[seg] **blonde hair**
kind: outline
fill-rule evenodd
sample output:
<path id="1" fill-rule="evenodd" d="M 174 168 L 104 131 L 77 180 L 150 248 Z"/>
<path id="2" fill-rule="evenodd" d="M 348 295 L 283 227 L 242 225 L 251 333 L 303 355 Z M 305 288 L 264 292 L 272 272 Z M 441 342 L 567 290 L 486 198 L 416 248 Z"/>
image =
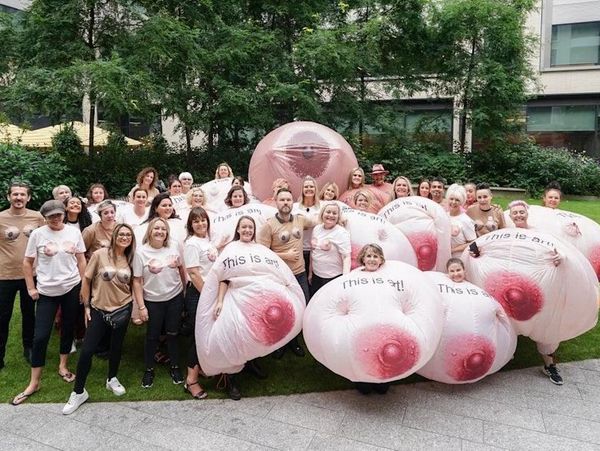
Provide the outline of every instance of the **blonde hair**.
<path id="1" fill-rule="evenodd" d="M 143 238 L 143 244 L 149 243 L 151 233 L 154 226 L 159 221 L 164 223 L 166 227 L 166 237 L 163 243 L 163 247 L 168 247 L 169 243 L 170 233 L 170 227 L 167 220 L 158 217 L 153 218 L 148 224 L 148 226 Z"/>
<path id="2" fill-rule="evenodd" d="M 408 196 L 413 196 L 414 194 L 412 186 L 410 181 L 407 177 L 403 176 L 399 176 L 394 180 L 393 185 L 393 193 L 394 199 L 398 198 L 396 192 L 396 187 L 398 183 L 400 180 L 404 180 L 406 183 L 408 187 Z"/>
<path id="3" fill-rule="evenodd" d="M 352 177 L 355 172 L 360 172 L 362 176 L 362 180 L 361 184 L 359 188 L 363 187 L 365 183 L 365 175 L 364 170 L 360 167 L 354 167 L 350 172 L 348 178 L 348 184 L 347 188 L 348 190 L 353 189 L 355 189 L 352 184 Z"/>
<path id="4" fill-rule="evenodd" d="M 332 207 L 336 208 L 338 212 L 338 216 L 337 223 L 335 223 L 339 225 L 343 222 L 341 209 L 339 205 L 336 203 L 332 202 L 327 204 L 320 210 L 319 215 L 319 221 L 322 225 L 324 213 L 326 209 Z"/>
<path id="5" fill-rule="evenodd" d="M 338 185 L 334 182 L 327 182 L 320 191 L 318 197 L 319 200 L 324 200 L 324 195 L 327 188 L 332 187 L 335 193 L 335 197 L 334 200 L 337 200 L 339 197 L 339 189 Z"/>
<path id="6" fill-rule="evenodd" d="M 304 186 L 307 181 L 311 181 L 314 185 L 315 193 L 314 202 L 314 206 L 318 208 L 319 206 L 319 199 L 317 195 L 318 190 L 318 186 L 316 180 L 311 176 L 305 176 L 302 181 L 301 192 L 299 199 L 298 197 L 298 202 L 300 207 L 306 208 L 305 201 L 304 190 Z"/>
<path id="7" fill-rule="evenodd" d="M 364 196 L 367 200 L 369 207 L 373 205 L 373 198 L 370 192 L 366 189 L 360 189 L 354 194 L 353 198 L 353 202 L 356 207 L 356 202 L 359 196 Z"/>
<path id="8" fill-rule="evenodd" d="M 219 170 L 221 167 L 225 167 L 228 169 L 229 173 L 230 174 L 226 177 L 234 177 L 234 175 L 232 169 L 226 162 L 222 162 L 217 166 L 215 174 L 215 180 L 222 178 L 219 175 Z"/>
<path id="9" fill-rule="evenodd" d="M 192 198 L 194 193 L 197 192 L 201 192 L 203 195 L 203 200 L 202 205 L 203 207 L 206 203 L 206 195 L 203 190 L 202 188 L 197 186 L 198 187 L 192 187 L 188 192 L 186 195 L 186 203 L 190 206 L 192 206 Z"/>

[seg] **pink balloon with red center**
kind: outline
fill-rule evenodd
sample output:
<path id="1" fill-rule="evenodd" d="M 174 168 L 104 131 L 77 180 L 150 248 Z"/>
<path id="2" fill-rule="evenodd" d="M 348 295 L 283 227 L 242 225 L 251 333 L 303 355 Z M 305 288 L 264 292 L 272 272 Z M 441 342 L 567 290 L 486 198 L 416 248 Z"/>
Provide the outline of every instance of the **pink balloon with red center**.
<path id="1" fill-rule="evenodd" d="M 340 134 L 325 126 L 314 122 L 300 121 L 286 124 L 268 133 L 258 144 L 252 155 L 248 172 L 255 196 L 262 200 L 272 197 L 272 181 L 278 178 L 287 179 L 295 199 L 300 195 L 303 180 L 307 175 L 316 178 L 318 188 L 329 182 L 336 182 L 342 191 L 347 185 L 348 175 L 352 169 L 358 166 L 358 162 L 350 145 Z"/>
<path id="2" fill-rule="evenodd" d="M 417 258 L 419 269 L 426 271 L 431 270 L 444 271 L 446 262 L 451 257 L 451 223 L 448 215 L 442 207 L 430 199 L 416 196 L 410 196 L 392 201 L 379 211 L 379 215 L 385 218 L 403 233 L 409 241 Z"/>
<path id="3" fill-rule="evenodd" d="M 449 340 L 445 347 L 446 365 L 446 373 L 459 382 L 467 382 L 479 379 L 487 375 L 494 361 L 496 354 L 495 346 L 489 338 L 474 334 L 454 337 Z"/>
<path id="4" fill-rule="evenodd" d="M 500 271 L 488 276 L 485 281 L 485 288 L 503 307 L 508 316 L 513 319 L 520 321 L 526 321 L 530 319 L 540 312 L 544 303 L 543 294 L 541 288 L 529 277 L 523 274 Z"/>
<path id="5" fill-rule="evenodd" d="M 303 324 L 303 335 L 308 348 L 314 358 L 332 371 L 352 381 L 376 383 L 402 379 L 419 370 L 433 355 L 440 339 L 443 321 L 443 307 L 439 294 L 423 273 L 414 266 L 402 262 L 387 260 L 376 272 L 358 268 L 328 283 L 313 296 L 305 312 Z"/>
<path id="6" fill-rule="evenodd" d="M 278 293 L 270 292 L 266 292 L 251 299 L 245 304 L 242 311 L 246 316 L 248 321 L 248 325 L 258 341 L 268 346 L 272 345 L 283 339 L 292 329 L 296 321 L 293 305 L 285 298 L 280 297 Z"/>

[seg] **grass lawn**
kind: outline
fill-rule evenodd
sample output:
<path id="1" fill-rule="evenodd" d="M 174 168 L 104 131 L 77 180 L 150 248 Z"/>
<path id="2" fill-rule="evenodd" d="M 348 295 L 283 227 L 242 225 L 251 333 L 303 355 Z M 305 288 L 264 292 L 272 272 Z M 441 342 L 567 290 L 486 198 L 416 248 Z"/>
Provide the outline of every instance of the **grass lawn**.
<path id="1" fill-rule="evenodd" d="M 127 394 L 119 399 L 104 388 L 107 366 L 107 361 L 94 358 L 86 388 L 92 401 L 106 401 L 167 400 L 190 399 L 180 386 L 171 384 L 167 366 L 157 365 L 154 387 L 142 390 L 140 382 L 144 368 L 142 354 L 145 327 L 130 326 L 124 347 L 124 353 L 118 378 L 127 389 Z M 336 375 L 317 362 L 309 355 L 299 359 L 289 351 L 279 362 L 269 357 L 261 359 L 261 365 L 270 374 L 266 381 L 258 381 L 250 375 L 242 373 L 238 379 L 243 396 L 275 395 L 344 389 L 353 387 L 349 381 Z M 0 400 L 8 401 L 24 389 L 29 379 L 30 369 L 22 357 L 20 315 L 18 304 L 16 300 L 11 326 L 4 369 L 0 371 Z M 42 389 L 27 402 L 66 402 L 73 384 L 66 384 L 57 376 L 58 354 L 57 333 L 53 334 L 48 350 L 46 371 L 42 380 Z M 594 330 L 562 344 L 558 352 L 559 361 L 581 360 L 600 357 L 600 326 Z M 514 359 L 502 370 L 507 370 L 541 365 L 541 360 L 532 341 L 524 337 L 519 337 L 519 344 Z M 566 210 L 584 214 L 600 223 L 600 202 L 584 201 L 563 201 L 560 206 Z M 224 397 L 223 392 L 216 390 L 216 378 L 201 381 L 211 398 Z M 414 375 L 398 383 L 408 383 L 424 380 L 418 376 Z M 71 357 L 70 369 L 75 372 L 78 353 Z M 506 207 L 508 200 L 495 197 L 495 201 Z M 188 341 L 182 337 L 181 344 L 183 350 L 188 350 Z M 532 204 L 540 204 L 535 200 L 527 200 Z M 182 359 L 181 368 L 186 367 Z"/>

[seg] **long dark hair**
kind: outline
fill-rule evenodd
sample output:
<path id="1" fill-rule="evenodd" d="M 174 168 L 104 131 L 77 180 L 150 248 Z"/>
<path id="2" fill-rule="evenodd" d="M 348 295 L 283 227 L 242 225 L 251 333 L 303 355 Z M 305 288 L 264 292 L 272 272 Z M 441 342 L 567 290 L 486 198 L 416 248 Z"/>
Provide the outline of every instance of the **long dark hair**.
<path id="1" fill-rule="evenodd" d="M 81 232 L 92 224 L 92 218 L 90 213 L 85 204 L 81 198 L 77 196 L 71 196 L 62 201 L 66 208 L 69 201 L 74 198 L 79 200 L 81 204 L 81 210 L 77 217 L 77 222 L 79 226 Z M 68 224 L 68 212 L 65 211 L 63 222 Z"/>
<path id="2" fill-rule="evenodd" d="M 231 203 L 232 196 L 234 192 L 239 190 L 243 192 L 244 205 L 249 203 L 250 200 L 247 194 L 242 186 L 236 185 L 237 186 L 232 186 L 228 192 L 226 197 L 224 201 L 227 206 L 232 207 L 232 201 Z"/>
<path id="3" fill-rule="evenodd" d="M 168 192 L 163 192 L 154 197 L 152 201 L 149 209 L 148 216 L 142 223 L 147 223 L 158 216 L 156 210 L 162 200 L 169 199 L 173 206 L 173 203 Z M 174 206 L 171 216 L 167 219 L 179 218 L 175 211 Z"/>
<path id="4" fill-rule="evenodd" d="M 136 245 L 135 235 L 132 227 L 128 224 L 120 223 L 115 226 L 112 233 L 110 246 L 108 252 L 109 257 L 114 264 L 116 252 L 115 251 L 116 246 L 117 236 L 120 230 L 124 228 L 128 229 L 132 236 L 132 240 L 129 246 L 125 249 L 124 253 L 126 257 L 128 265 L 131 270 L 135 251 Z"/>
<path id="5" fill-rule="evenodd" d="M 252 239 L 253 240 L 255 240 L 257 231 L 256 228 L 256 224 L 254 219 L 250 216 L 245 215 L 239 218 L 237 225 L 236 223 L 235 231 L 233 239 L 233 241 L 237 241 L 240 240 L 240 235 L 238 231 L 238 229 L 242 220 L 247 219 L 251 221 L 253 223 L 254 227 L 254 233 Z"/>
<path id="6" fill-rule="evenodd" d="M 187 220 L 186 227 L 188 238 L 194 236 L 193 226 L 192 225 L 194 220 L 201 219 L 206 219 L 207 223 L 207 237 L 210 237 L 210 220 L 208 215 L 206 211 L 201 207 L 193 207 L 190 212 Z"/>

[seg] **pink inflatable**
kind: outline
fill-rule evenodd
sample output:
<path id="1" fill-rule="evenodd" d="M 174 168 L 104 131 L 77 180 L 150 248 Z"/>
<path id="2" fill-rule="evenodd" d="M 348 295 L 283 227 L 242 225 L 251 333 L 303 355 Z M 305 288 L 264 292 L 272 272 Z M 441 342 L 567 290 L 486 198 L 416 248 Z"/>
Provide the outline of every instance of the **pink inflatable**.
<path id="1" fill-rule="evenodd" d="M 286 124 L 270 132 L 258 144 L 252 156 L 249 167 L 249 179 L 253 187 L 255 196 L 262 200 L 272 196 L 272 182 L 278 178 L 285 178 L 290 184 L 290 189 L 296 198 L 300 195 L 303 177 L 310 175 L 315 178 L 319 187 L 323 186 L 327 182 L 336 182 L 339 187 L 346 187 L 348 182 L 348 175 L 351 169 L 359 165 L 351 147 L 343 137 L 332 129 L 317 123 L 300 121 Z"/>
<path id="2" fill-rule="evenodd" d="M 445 311 L 445 318 L 441 340 L 433 358 L 417 373 L 429 379 L 450 384 L 472 383 L 499 370 L 513 358 L 517 343 L 517 336 L 508 317 L 500 304 L 482 289 L 468 282 L 456 283 L 449 279 L 447 275 L 437 272 L 425 273 L 441 295 Z"/>
<path id="3" fill-rule="evenodd" d="M 231 374 L 239 372 L 247 361 L 270 353 L 277 349 L 297 335 L 301 329 L 305 303 L 302 291 L 290 269 L 274 252 L 259 244 L 236 241 L 229 244 L 215 262 L 205 282 L 198 305 L 195 334 L 199 361 L 202 369 L 208 375 L 227 373 Z M 213 312 L 218 292 L 219 282 L 229 280 L 228 289 L 224 299 L 222 311 L 216 320 Z"/>
<path id="4" fill-rule="evenodd" d="M 547 344 L 557 343 L 577 336 L 595 327 L 598 314 L 598 281 L 591 265 L 575 247 L 551 235 L 527 229 L 499 229 L 476 239 L 481 255 L 477 258 L 471 257 L 466 249 L 462 255 L 468 280 L 483 288 L 500 303 L 511 320 L 517 333 L 528 336 L 537 342 Z M 561 257 L 558 266 L 553 263 L 557 253 Z"/>
<path id="5" fill-rule="evenodd" d="M 600 281 L 600 225 L 588 217 L 579 214 L 557 209 L 553 209 L 539 206 L 530 206 L 529 211 L 528 223 L 531 228 L 554 235 L 562 240 L 572 244 L 584 254 L 591 264 Z M 507 224 L 513 225 L 507 210 L 504 215 L 507 220 Z"/>
<path id="6" fill-rule="evenodd" d="M 440 339 L 443 322 L 443 308 L 439 293 L 422 272 L 403 262 L 387 261 L 378 271 L 368 272 L 359 268 L 328 283 L 313 296 L 305 312 L 303 324 L 305 341 L 310 352 L 318 361 L 337 374 L 356 382 L 381 383 L 405 378 L 421 368 L 433 355 Z"/>
<path id="7" fill-rule="evenodd" d="M 403 233 L 383 218 L 381 216 L 353 209 L 346 206 L 342 210 L 342 214 L 346 222 L 345 228 L 350 234 L 351 238 L 352 260 L 351 268 L 353 269 L 362 265 L 356 261 L 358 255 L 363 246 L 367 244 L 374 243 L 381 246 L 387 259 L 401 261 L 417 267 L 417 259 L 414 251 L 410 243 Z"/>
<path id="8" fill-rule="evenodd" d="M 397 199 L 391 202 L 378 212 L 379 214 L 400 229 L 409 240 L 417 256 L 419 269 L 426 271 L 431 270 L 444 271 L 446 263 L 451 255 L 451 226 L 449 217 L 442 207 L 433 201 L 423 197 L 411 196 Z"/>
<path id="9" fill-rule="evenodd" d="M 204 192 L 206 201 L 207 211 L 220 212 L 227 210 L 229 208 L 224 202 L 231 187 L 233 178 L 227 178 L 212 180 L 203 184 L 202 189 Z M 245 183 L 243 188 L 251 199 L 253 198 L 252 189 L 249 183 Z"/>
<path id="10" fill-rule="evenodd" d="M 235 208 L 230 208 L 219 213 L 210 216 L 211 224 L 211 241 L 217 244 L 230 241 L 232 240 L 238 220 L 244 215 L 252 217 L 255 221 L 257 229 L 256 233 L 257 235 L 268 219 L 274 216 L 278 209 L 273 207 L 258 203 L 251 203 Z"/>

